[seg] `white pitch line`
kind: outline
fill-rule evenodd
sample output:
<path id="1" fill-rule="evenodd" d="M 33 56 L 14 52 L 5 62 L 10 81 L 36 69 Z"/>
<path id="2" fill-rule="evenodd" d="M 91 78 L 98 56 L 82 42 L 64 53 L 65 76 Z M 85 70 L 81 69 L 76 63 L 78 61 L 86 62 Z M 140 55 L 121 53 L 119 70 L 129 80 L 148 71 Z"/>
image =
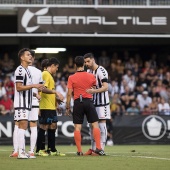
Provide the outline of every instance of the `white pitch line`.
<path id="1" fill-rule="evenodd" d="M 133 156 L 119 155 L 113 155 L 107 154 L 108 156 L 119 157 L 124 157 L 133 158 L 137 158 L 150 159 L 164 160 L 166 160 L 170 161 L 170 158 L 166 158 L 156 157 L 142 156 Z"/>
<path id="2" fill-rule="evenodd" d="M 113 155 L 110 153 L 106 153 L 106 155 L 114 157 L 123 157 L 136 158 L 150 159 L 164 160 L 166 160 L 170 161 L 170 158 L 166 158 L 156 157 L 142 156 L 134 156 L 120 155 Z M 70 154 L 74 154 L 77 152 L 66 152 L 66 153 Z"/>

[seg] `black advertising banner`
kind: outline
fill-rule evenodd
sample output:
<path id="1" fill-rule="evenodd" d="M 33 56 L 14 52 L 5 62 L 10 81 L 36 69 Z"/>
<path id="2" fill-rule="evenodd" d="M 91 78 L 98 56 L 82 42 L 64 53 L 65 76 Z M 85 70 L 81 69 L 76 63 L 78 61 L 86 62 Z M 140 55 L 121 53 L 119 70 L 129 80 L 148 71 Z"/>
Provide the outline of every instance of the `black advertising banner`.
<path id="1" fill-rule="evenodd" d="M 115 118 L 112 125 L 113 125 L 113 140 L 115 144 L 170 144 L 170 116 L 160 116 L 152 115 L 150 116 L 119 116 L 115 117 Z M 74 126 L 71 117 L 61 116 L 57 118 L 59 119 L 58 125 L 58 129 L 56 132 L 56 144 L 74 144 Z M 4 116 L 0 116 L 0 145 L 12 145 L 13 124 L 13 117 Z M 82 128 L 82 144 L 90 144 L 90 139 L 88 131 L 88 126 L 86 121 L 85 121 Z M 26 140 L 27 144 L 29 144 L 29 140 L 30 134 L 29 129 L 26 133 Z"/>
<path id="2" fill-rule="evenodd" d="M 113 137 L 114 143 L 123 144 L 170 144 L 170 116 L 163 116 L 151 115 L 149 116 L 119 116 L 115 117 L 115 119 L 113 123 Z"/>
<path id="3" fill-rule="evenodd" d="M 18 8 L 18 33 L 44 33 L 48 34 L 53 33 L 79 34 L 170 34 L 170 9 L 139 8 L 139 9 L 136 8 L 132 9 L 128 8 L 60 8 L 56 7 L 42 8 L 31 7 L 29 8 Z"/>
<path id="4" fill-rule="evenodd" d="M 72 118 L 71 118 L 67 116 L 58 116 L 58 120 L 59 120 L 57 124 L 58 125 L 58 129 L 56 131 L 56 135 L 55 133 L 56 139 L 56 144 L 74 144 L 74 127 L 73 123 Z M 13 116 L 0 116 L 0 145 L 12 145 L 12 138 L 14 125 Z M 83 144 L 88 143 L 89 145 L 90 141 L 88 126 L 86 119 L 83 124 L 82 135 L 82 142 Z M 30 132 L 29 127 L 28 130 L 26 132 L 26 143 L 29 144 L 30 139 Z"/>

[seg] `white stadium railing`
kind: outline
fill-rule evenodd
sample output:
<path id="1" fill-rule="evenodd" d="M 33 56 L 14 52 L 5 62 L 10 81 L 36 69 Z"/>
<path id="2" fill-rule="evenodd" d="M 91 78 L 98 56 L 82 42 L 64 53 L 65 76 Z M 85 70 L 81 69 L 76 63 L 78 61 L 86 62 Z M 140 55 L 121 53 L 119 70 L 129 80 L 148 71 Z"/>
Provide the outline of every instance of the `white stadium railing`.
<path id="1" fill-rule="evenodd" d="M 18 5 L 24 4 L 35 5 L 53 5 L 51 4 L 60 5 L 109 5 L 118 6 L 116 5 L 127 6 L 133 5 L 142 6 L 165 6 L 170 5 L 170 0 L 0 0 L 0 4 L 3 5 L 9 5 L 13 4 Z"/>

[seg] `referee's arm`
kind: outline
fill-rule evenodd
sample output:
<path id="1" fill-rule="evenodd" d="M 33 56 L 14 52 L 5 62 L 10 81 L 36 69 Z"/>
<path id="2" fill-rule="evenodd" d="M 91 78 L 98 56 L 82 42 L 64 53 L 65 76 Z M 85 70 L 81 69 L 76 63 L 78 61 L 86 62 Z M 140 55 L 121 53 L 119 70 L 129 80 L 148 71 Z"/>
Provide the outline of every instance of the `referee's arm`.
<path id="1" fill-rule="evenodd" d="M 66 109 L 70 110 L 68 109 L 70 109 L 70 104 L 73 90 L 69 88 L 68 89 L 67 96 L 66 105 Z"/>

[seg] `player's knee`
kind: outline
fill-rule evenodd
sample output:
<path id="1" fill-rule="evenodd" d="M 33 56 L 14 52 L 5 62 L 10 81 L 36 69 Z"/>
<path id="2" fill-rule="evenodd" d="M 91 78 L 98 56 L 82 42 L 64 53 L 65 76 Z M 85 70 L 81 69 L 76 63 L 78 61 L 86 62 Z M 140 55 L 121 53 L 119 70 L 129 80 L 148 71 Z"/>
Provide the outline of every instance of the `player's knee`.
<path id="1" fill-rule="evenodd" d="M 55 129 L 56 131 L 57 127 L 57 124 L 56 123 L 52 123 L 49 127 L 51 129 Z"/>
<path id="2" fill-rule="evenodd" d="M 94 122 L 93 124 L 92 122 L 92 127 L 95 128 L 99 128 L 98 122 Z"/>
<path id="3" fill-rule="evenodd" d="M 37 121 L 30 121 L 30 127 L 36 127 L 37 125 Z"/>

